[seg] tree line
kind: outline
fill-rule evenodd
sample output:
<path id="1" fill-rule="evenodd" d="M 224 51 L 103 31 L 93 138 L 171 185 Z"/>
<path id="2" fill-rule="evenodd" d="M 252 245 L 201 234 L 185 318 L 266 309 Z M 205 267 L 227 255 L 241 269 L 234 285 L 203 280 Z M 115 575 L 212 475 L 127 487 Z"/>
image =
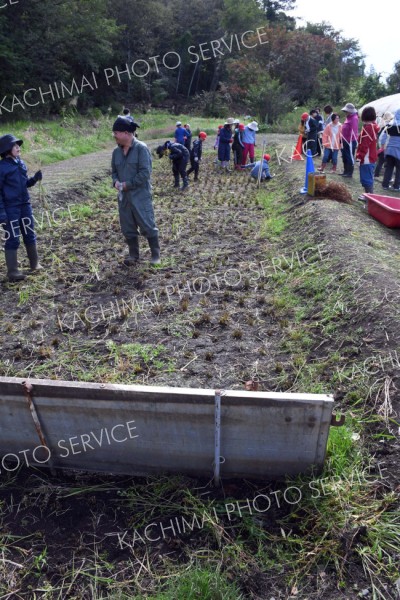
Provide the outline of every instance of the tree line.
<path id="1" fill-rule="evenodd" d="M 398 92 L 400 79 L 400 62 L 396 64 L 393 73 L 385 84 L 373 70 L 366 76 L 363 56 L 357 40 L 345 38 L 326 23 L 298 27 L 290 12 L 296 0 L 141 0 L 14 0 L 0 8 L 0 118 L 7 120 L 32 115 L 47 115 L 65 110 L 73 100 L 81 112 L 95 107 L 104 112 L 109 106 L 125 104 L 162 106 L 179 112 L 183 107 L 216 116 L 232 108 L 258 115 L 260 119 L 272 122 L 294 105 L 328 101 L 333 104 L 356 97 L 362 102 L 384 94 Z"/>

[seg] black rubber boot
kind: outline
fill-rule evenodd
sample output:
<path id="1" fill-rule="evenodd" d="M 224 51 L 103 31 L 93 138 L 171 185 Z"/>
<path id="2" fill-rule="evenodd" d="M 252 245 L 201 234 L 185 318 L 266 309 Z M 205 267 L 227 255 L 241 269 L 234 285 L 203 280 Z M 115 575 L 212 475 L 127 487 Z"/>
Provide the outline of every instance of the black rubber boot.
<path id="1" fill-rule="evenodd" d="M 26 249 L 28 257 L 30 264 L 30 268 L 32 272 L 36 272 L 44 269 L 43 268 L 40 264 L 36 245 L 37 244 L 33 244 L 31 245 L 26 246 Z"/>
<path id="2" fill-rule="evenodd" d="M 129 249 L 129 255 L 125 257 L 124 262 L 125 266 L 132 266 L 136 264 L 138 262 L 139 258 L 139 241 L 138 237 L 135 238 L 127 241 Z"/>
<path id="3" fill-rule="evenodd" d="M 179 188 L 179 174 L 175 174 L 174 176 L 175 180 L 174 186 L 175 188 Z"/>
<path id="4" fill-rule="evenodd" d="M 159 244 L 158 235 L 148 239 L 149 246 L 151 250 L 151 258 L 150 262 L 153 266 L 160 263 L 160 249 Z"/>
<path id="5" fill-rule="evenodd" d="M 9 281 L 13 282 L 25 280 L 26 276 L 18 270 L 17 250 L 5 250 L 5 257 L 7 268 L 7 274 Z"/>
<path id="6" fill-rule="evenodd" d="M 189 184 L 188 178 L 186 174 L 183 178 L 183 184 L 181 189 L 183 190 L 187 188 L 188 188 Z"/>

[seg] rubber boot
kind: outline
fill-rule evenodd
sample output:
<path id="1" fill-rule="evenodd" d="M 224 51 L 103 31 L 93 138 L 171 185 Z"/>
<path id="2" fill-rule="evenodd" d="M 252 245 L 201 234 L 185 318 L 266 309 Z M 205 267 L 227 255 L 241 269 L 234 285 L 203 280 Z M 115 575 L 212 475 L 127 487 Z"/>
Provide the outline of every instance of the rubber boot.
<path id="1" fill-rule="evenodd" d="M 332 165 L 331 171 L 329 172 L 336 173 L 337 167 L 336 165 Z"/>
<path id="2" fill-rule="evenodd" d="M 26 246 L 26 249 L 28 257 L 30 264 L 30 268 L 32 272 L 36 272 L 44 269 L 43 268 L 40 264 L 36 245 L 37 244 L 33 244 L 31 245 Z"/>
<path id="3" fill-rule="evenodd" d="M 320 167 L 317 170 L 322 173 L 323 171 L 324 173 L 325 168 L 327 163 L 322 163 Z"/>
<path id="4" fill-rule="evenodd" d="M 7 274 L 9 281 L 13 282 L 25 280 L 26 276 L 18 270 L 17 250 L 9 250 L 5 249 L 5 257 L 7 268 Z"/>
<path id="5" fill-rule="evenodd" d="M 196 174 L 195 173 L 194 180 L 195 181 L 199 181 L 198 175 Z"/>
<path id="6" fill-rule="evenodd" d="M 153 266 L 160 263 L 160 249 L 159 244 L 158 235 L 148 239 L 149 246 L 151 250 L 151 258 L 150 262 Z"/>
<path id="7" fill-rule="evenodd" d="M 179 174 L 175 174 L 174 177 L 175 179 L 174 188 L 179 188 Z"/>
<path id="8" fill-rule="evenodd" d="M 139 258 L 139 241 L 138 237 L 135 238 L 127 241 L 129 249 L 129 255 L 125 257 L 124 262 L 125 266 L 132 266 L 136 264 L 138 262 Z"/>
<path id="9" fill-rule="evenodd" d="M 183 178 L 183 184 L 181 189 L 183 190 L 187 188 L 188 188 L 189 184 L 187 175 L 186 174 Z"/>

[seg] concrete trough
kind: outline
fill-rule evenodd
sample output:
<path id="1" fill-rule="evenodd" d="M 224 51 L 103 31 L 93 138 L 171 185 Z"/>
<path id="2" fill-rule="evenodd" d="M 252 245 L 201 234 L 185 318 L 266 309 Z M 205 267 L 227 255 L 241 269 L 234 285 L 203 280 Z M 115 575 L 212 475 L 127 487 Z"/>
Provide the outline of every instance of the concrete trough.
<path id="1" fill-rule="evenodd" d="M 228 390 L 219 392 L 211 389 L 179 388 L 102 384 L 0 377 L 0 467 L 2 472 L 18 468 L 18 461 L 23 465 L 41 465 L 46 467 L 134 475 L 165 473 L 185 473 L 193 476 L 230 477 L 274 479 L 322 469 L 332 415 L 333 399 L 330 395 L 259 392 Z M 220 403 L 220 414 L 215 410 Z"/>

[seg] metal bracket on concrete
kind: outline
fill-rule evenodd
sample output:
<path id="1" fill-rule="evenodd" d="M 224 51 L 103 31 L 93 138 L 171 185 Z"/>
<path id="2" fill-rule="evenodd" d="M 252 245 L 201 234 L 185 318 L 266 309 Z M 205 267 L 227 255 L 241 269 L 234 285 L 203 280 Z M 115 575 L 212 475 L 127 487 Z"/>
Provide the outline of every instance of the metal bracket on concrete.
<path id="1" fill-rule="evenodd" d="M 215 443 L 214 466 L 214 482 L 215 486 L 219 486 L 220 482 L 220 465 L 225 462 L 224 458 L 220 456 L 220 447 L 221 425 L 221 396 L 225 395 L 225 391 L 216 390 L 215 393 Z"/>
<path id="2" fill-rule="evenodd" d="M 340 427 L 341 425 L 342 427 L 345 422 L 345 415 L 340 415 L 339 419 L 337 419 L 338 415 L 334 414 L 331 417 L 331 421 L 330 425 L 333 426 Z"/>
<path id="3" fill-rule="evenodd" d="M 49 456 L 51 456 L 51 452 L 45 438 L 35 406 L 33 398 L 33 386 L 27 381 L 23 381 L 22 385 L 24 389 L 28 404 L 34 423 L 41 445 L 47 449 L 49 453 Z M 56 473 L 52 465 L 51 459 L 49 457 L 49 465 L 51 474 L 55 477 Z"/>

